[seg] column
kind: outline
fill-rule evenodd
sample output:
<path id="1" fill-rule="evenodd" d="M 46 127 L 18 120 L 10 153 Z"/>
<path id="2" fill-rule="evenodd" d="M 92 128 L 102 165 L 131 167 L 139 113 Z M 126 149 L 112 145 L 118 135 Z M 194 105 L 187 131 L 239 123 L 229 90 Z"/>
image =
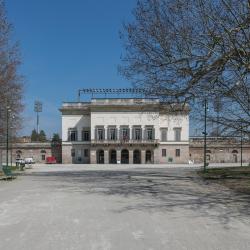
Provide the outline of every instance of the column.
<path id="1" fill-rule="evenodd" d="M 129 164 L 133 164 L 133 151 L 131 148 L 129 151 Z"/>
<path id="2" fill-rule="evenodd" d="M 121 150 L 119 149 L 118 148 L 116 154 L 117 152 L 117 162 L 120 162 L 121 164 Z"/>
<path id="3" fill-rule="evenodd" d="M 108 127 L 106 124 L 104 127 L 104 140 L 108 140 Z"/>
<path id="4" fill-rule="evenodd" d="M 133 126 L 130 125 L 129 128 L 129 139 L 132 140 L 133 140 Z"/>
<path id="5" fill-rule="evenodd" d="M 142 149 L 141 152 L 141 163 L 144 164 L 145 164 L 145 149 Z"/>
<path id="6" fill-rule="evenodd" d="M 109 151 L 105 149 L 104 152 L 104 164 L 108 164 L 109 162 Z"/>
<path id="7" fill-rule="evenodd" d="M 148 139 L 146 138 L 145 125 L 144 125 L 142 126 L 141 127 L 141 133 L 142 139 L 141 137 L 142 141 Z"/>

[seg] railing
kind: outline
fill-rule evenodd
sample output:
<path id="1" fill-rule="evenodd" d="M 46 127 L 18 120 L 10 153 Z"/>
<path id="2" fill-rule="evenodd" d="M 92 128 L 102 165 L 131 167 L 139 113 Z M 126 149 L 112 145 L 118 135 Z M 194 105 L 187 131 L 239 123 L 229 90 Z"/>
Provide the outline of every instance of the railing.
<path id="1" fill-rule="evenodd" d="M 144 139 L 136 140 L 126 140 L 118 139 L 116 140 L 91 140 L 91 144 L 155 144 L 159 143 L 159 140 L 155 139 L 149 140 Z"/>

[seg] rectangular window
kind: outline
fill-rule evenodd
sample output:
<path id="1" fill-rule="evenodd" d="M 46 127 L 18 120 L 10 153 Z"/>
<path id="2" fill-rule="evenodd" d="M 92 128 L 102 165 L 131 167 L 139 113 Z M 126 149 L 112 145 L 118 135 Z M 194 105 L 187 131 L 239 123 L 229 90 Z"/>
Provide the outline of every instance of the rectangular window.
<path id="1" fill-rule="evenodd" d="M 43 162 L 45 159 L 45 155 L 43 154 L 41 157 Z"/>
<path id="2" fill-rule="evenodd" d="M 176 149 L 176 157 L 180 157 L 180 149 Z"/>
<path id="3" fill-rule="evenodd" d="M 161 140 L 162 142 L 166 142 L 167 140 L 167 128 L 162 128 L 161 131 Z"/>
<path id="4" fill-rule="evenodd" d="M 84 157 L 89 157 L 89 150 L 88 149 L 84 149 Z"/>
<path id="5" fill-rule="evenodd" d="M 70 128 L 69 133 L 69 141 L 77 141 L 77 131 L 75 130 L 71 130 Z"/>
<path id="6" fill-rule="evenodd" d="M 135 128 L 134 132 L 135 130 L 134 134 L 135 132 L 134 136 L 134 139 L 137 140 L 141 140 L 141 128 Z"/>
<path id="7" fill-rule="evenodd" d="M 152 140 L 153 138 L 153 128 L 147 128 L 147 140 Z"/>
<path id="8" fill-rule="evenodd" d="M 112 140 L 116 140 L 116 128 L 109 128 L 109 139 Z"/>
<path id="9" fill-rule="evenodd" d="M 129 129 L 127 128 L 122 128 L 121 133 L 121 139 L 124 140 L 129 140 Z"/>
<path id="10" fill-rule="evenodd" d="M 181 141 L 181 128 L 176 128 L 174 129 L 175 133 L 175 141 Z"/>
<path id="11" fill-rule="evenodd" d="M 90 131 L 86 130 L 85 129 L 82 133 L 82 140 L 85 141 L 89 141 L 90 139 Z"/>
<path id="12" fill-rule="evenodd" d="M 162 149 L 162 157 L 166 157 L 166 149 Z"/>
<path id="13" fill-rule="evenodd" d="M 97 131 L 97 139 L 100 140 L 104 140 L 104 129 L 102 128 L 98 128 Z"/>

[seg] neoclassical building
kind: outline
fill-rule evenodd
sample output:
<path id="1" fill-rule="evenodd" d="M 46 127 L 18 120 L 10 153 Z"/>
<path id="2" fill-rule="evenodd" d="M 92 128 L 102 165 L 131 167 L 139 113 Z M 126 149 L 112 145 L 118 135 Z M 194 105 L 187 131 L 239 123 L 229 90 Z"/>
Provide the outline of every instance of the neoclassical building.
<path id="1" fill-rule="evenodd" d="M 62 162 L 81 164 L 85 163 L 98 164 L 129 164 L 160 163 L 188 163 L 189 157 L 189 110 L 187 106 L 170 105 L 157 99 L 143 98 L 144 99 L 130 98 L 93 98 L 88 102 L 64 102 L 60 110 L 62 114 Z"/>

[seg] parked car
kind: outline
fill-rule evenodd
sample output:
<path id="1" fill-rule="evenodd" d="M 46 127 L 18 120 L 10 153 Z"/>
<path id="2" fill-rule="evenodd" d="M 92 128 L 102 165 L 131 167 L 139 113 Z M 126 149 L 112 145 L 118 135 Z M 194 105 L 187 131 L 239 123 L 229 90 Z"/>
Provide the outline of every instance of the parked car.
<path id="1" fill-rule="evenodd" d="M 25 160 L 21 158 L 17 158 L 16 161 L 16 167 L 19 167 L 21 171 L 22 170 L 23 170 L 25 166 Z"/>
<path id="2" fill-rule="evenodd" d="M 34 164 L 35 162 L 33 158 L 34 157 L 27 157 L 29 158 L 25 158 L 24 160 L 26 164 Z"/>
<path id="3" fill-rule="evenodd" d="M 57 162 L 55 157 L 54 156 L 50 156 L 46 158 L 46 164 L 56 164 Z"/>
<path id="4" fill-rule="evenodd" d="M 25 164 L 25 160 L 21 158 L 17 158 L 16 160 L 16 164 L 17 166 L 23 164 Z"/>

